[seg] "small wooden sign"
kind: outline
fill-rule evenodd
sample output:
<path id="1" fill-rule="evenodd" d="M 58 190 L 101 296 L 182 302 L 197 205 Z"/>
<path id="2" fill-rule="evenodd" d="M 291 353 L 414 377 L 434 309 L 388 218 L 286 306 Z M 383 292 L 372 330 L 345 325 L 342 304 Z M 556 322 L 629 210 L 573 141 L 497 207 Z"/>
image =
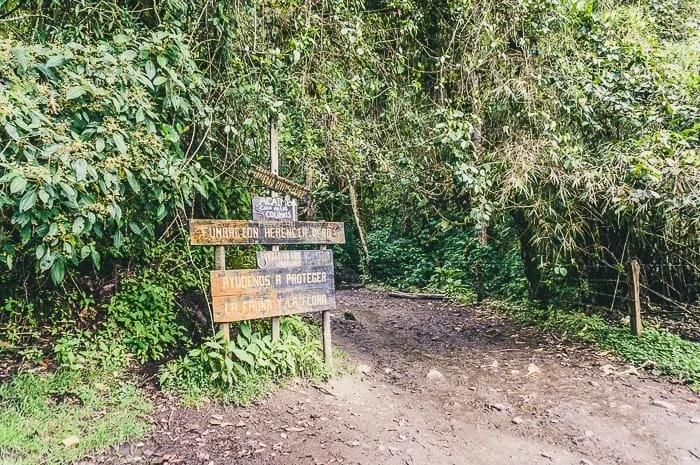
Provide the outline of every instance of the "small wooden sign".
<path id="1" fill-rule="evenodd" d="M 311 221 L 307 222 L 293 221 L 258 221 L 236 220 L 190 220 L 189 224 L 191 245 L 231 245 L 254 244 L 340 244 L 345 243 L 344 224 L 340 222 L 333 222 Z"/>
<path id="2" fill-rule="evenodd" d="M 271 220 L 278 221 L 298 221 L 297 210 L 297 203 L 295 199 L 278 197 L 253 197 L 252 202 L 252 220 L 257 221 Z"/>
<path id="3" fill-rule="evenodd" d="M 283 268 L 293 268 L 311 266 L 333 266 L 333 254 L 331 249 L 324 250 L 295 250 L 273 251 L 265 251 L 257 252 L 256 256 L 258 268 L 262 269 Z"/>
<path id="4" fill-rule="evenodd" d="M 334 286 L 334 275 L 332 266 L 295 267 L 294 268 L 211 271 L 211 288 L 213 300 L 213 313 L 215 322 L 228 322 L 334 309 L 336 305 Z"/>
<path id="5" fill-rule="evenodd" d="M 298 198 L 304 198 L 308 196 L 309 190 L 305 187 L 301 185 L 280 176 L 270 171 L 258 166 L 253 166 L 250 172 L 253 177 L 272 190 L 280 192 L 284 192 Z"/>

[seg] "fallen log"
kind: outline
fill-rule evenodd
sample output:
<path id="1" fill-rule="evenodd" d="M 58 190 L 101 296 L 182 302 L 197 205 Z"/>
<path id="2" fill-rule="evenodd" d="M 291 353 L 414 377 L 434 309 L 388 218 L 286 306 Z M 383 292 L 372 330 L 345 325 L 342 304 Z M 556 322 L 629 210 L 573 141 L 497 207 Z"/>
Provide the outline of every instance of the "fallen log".
<path id="1" fill-rule="evenodd" d="M 442 300 L 447 297 L 443 294 L 421 293 L 412 293 L 396 291 L 391 291 L 387 294 L 392 297 L 413 299 L 432 300 Z"/>

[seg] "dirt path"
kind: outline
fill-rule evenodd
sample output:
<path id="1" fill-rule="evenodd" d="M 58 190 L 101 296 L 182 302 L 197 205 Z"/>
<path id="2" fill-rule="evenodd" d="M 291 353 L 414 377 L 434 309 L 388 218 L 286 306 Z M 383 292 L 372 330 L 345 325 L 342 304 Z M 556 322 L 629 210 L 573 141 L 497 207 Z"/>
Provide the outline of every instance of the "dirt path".
<path id="1" fill-rule="evenodd" d="M 90 459 L 91 463 L 279 464 L 443 465 L 452 464 L 700 464 L 700 404 L 688 389 L 642 372 L 630 375 L 627 366 L 583 346 L 561 346 L 535 332 L 499 318 L 488 309 L 441 302 L 399 299 L 363 290 L 339 292 L 339 309 L 333 321 L 335 344 L 348 354 L 357 371 L 322 386 L 299 384 L 289 386 L 260 405 L 248 409 L 212 407 L 196 410 L 176 407 L 172 402 L 161 404 L 155 432 L 148 440 L 127 445 L 106 455 Z M 351 312 L 357 321 L 344 318 L 344 312 Z"/>

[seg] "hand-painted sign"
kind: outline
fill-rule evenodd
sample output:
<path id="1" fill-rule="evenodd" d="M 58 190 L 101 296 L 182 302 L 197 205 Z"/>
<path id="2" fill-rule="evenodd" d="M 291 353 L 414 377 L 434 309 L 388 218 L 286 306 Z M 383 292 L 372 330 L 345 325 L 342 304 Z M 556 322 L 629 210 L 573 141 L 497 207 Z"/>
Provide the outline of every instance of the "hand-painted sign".
<path id="1" fill-rule="evenodd" d="M 192 245 L 231 245 L 254 244 L 339 244 L 345 242 L 344 225 L 339 222 L 333 222 L 311 221 L 307 222 L 293 221 L 258 221 L 236 220 L 190 220 L 190 239 Z"/>
<path id="2" fill-rule="evenodd" d="M 336 304 L 335 299 L 333 265 L 329 266 L 313 266 L 257 270 L 231 270 L 211 271 L 211 288 L 213 300 L 214 322 L 228 322 L 334 309 Z"/>
<path id="3" fill-rule="evenodd" d="M 325 250 L 294 250 L 272 251 L 261 251 L 256 254 L 258 268 L 262 269 L 283 268 L 292 268 L 310 266 L 333 266 L 333 254 L 331 249 Z"/>
<path id="4" fill-rule="evenodd" d="M 297 204 L 296 199 L 277 197 L 253 197 L 252 202 L 252 216 L 254 221 L 274 220 L 281 221 L 297 221 Z"/>
<path id="5" fill-rule="evenodd" d="M 280 176 L 270 171 L 258 166 L 253 166 L 251 169 L 251 175 L 257 180 L 269 188 L 275 191 L 288 193 L 293 196 L 299 198 L 304 198 L 308 196 L 309 190 L 305 187 L 301 185 Z"/>

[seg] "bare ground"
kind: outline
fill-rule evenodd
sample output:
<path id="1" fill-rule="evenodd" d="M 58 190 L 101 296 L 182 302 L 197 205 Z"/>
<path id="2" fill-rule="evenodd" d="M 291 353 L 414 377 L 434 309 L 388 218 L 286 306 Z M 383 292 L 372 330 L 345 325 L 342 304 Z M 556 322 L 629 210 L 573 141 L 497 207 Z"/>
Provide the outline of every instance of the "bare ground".
<path id="1" fill-rule="evenodd" d="M 497 464 L 700 464 L 700 408 L 697 397 L 685 387 L 634 368 L 583 345 L 562 345 L 532 329 L 519 326 L 483 307 L 467 307 L 447 302 L 401 299 L 363 290 L 338 292 L 339 308 L 333 320 L 334 343 L 346 353 L 354 372 L 320 386 L 307 383 L 293 383 L 257 406 L 246 408 L 224 407 L 212 404 L 198 409 L 178 407 L 174 400 L 159 398 L 152 437 L 88 458 L 84 463 L 289 464 L 399 464 L 404 465 Z M 357 321 L 344 318 L 344 312 L 351 312 Z"/>

